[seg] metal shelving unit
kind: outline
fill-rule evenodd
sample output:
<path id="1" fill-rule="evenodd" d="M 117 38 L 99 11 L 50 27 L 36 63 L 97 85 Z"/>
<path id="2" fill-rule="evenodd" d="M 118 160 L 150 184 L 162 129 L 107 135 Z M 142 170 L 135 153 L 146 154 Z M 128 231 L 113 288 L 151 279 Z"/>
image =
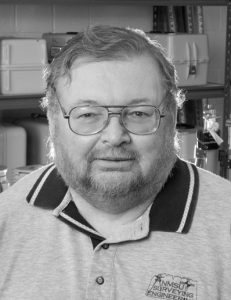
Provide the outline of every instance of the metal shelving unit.
<path id="1" fill-rule="evenodd" d="M 227 0 L 226 2 L 227 8 L 227 18 L 226 43 L 225 66 L 225 72 L 224 95 L 224 105 L 223 118 L 224 116 L 223 125 L 223 135 L 222 137 L 224 141 L 220 152 L 220 164 L 221 170 L 220 175 L 226 178 L 228 178 L 228 171 L 231 167 L 229 156 L 229 147 L 230 149 L 229 140 L 227 122 L 230 119 L 231 115 L 231 97 L 230 99 L 231 93 L 231 0 Z"/>

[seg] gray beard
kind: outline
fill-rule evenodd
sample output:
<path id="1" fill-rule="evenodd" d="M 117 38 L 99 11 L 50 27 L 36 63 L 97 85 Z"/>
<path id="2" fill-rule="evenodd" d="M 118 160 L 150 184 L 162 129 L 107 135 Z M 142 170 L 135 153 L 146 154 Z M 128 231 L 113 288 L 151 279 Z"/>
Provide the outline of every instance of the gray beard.
<path id="1" fill-rule="evenodd" d="M 55 153 L 54 158 L 55 163 L 59 172 L 66 184 L 72 188 L 76 193 L 80 195 L 89 203 L 93 206 L 103 211 L 115 214 L 124 212 L 145 202 L 149 199 L 153 200 L 165 183 L 176 160 L 176 151 L 174 145 L 174 137 L 172 139 L 165 137 L 159 157 L 155 160 L 149 173 L 144 177 L 138 166 L 136 169 L 136 176 L 134 176 L 132 180 L 128 181 L 119 180 L 121 174 L 117 174 L 117 180 L 112 181 L 109 183 L 104 180 L 95 180 L 94 174 L 92 174 L 91 165 L 93 158 L 90 156 L 86 158 L 85 166 L 81 169 L 75 165 L 74 161 L 67 152 L 64 145 L 56 138 L 52 144 Z M 111 152 L 135 156 L 137 160 L 139 159 L 136 153 L 132 152 L 129 152 L 121 146 L 118 148 L 110 149 Z"/>

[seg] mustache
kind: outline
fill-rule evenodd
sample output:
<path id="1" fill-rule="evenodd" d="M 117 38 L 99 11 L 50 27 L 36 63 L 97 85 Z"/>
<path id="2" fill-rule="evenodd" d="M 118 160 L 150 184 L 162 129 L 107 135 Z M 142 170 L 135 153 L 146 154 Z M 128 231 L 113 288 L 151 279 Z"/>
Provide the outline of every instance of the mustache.
<path id="1" fill-rule="evenodd" d="M 133 150 L 129 150 L 121 148 L 108 148 L 106 149 L 96 149 L 90 153 L 88 157 L 88 161 L 91 162 L 95 160 L 113 159 L 114 160 L 139 160 L 139 156 L 137 152 Z"/>

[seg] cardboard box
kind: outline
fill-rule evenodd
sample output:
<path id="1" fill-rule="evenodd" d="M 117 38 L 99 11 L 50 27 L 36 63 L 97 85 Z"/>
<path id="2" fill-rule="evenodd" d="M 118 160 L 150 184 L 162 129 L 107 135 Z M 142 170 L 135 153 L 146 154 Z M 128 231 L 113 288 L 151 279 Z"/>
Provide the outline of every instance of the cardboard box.
<path id="1" fill-rule="evenodd" d="M 178 85 L 181 86 L 205 85 L 207 82 L 207 77 L 209 57 L 208 50 L 208 42 L 206 34 L 179 34 L 171 33 L 169 34 L 147 34 L 153 40 L 157 40 L 165 49 L 166 53 L 173 63 L 175 65 L 178 77 Z"/>
<path id="2" fill-rule="evenodd" d="M 46 41 L 43 39 L 0 39 L 0 74 L 1 78 L 0 85 L 0 93 L 4 95 L 36 94 L 44 93 L 46 85 L 45 80 L 43 75 L 44 69 L 47 64 L 47 58 Z"/>

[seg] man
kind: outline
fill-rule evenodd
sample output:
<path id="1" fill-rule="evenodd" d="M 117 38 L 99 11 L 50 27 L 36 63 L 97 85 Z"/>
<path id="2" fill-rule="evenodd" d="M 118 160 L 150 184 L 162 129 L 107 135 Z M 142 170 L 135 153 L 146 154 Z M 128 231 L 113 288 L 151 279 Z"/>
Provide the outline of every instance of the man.
<path id="1" fill-rule="evenodd" d="M 229 299 L 231 292 L 231 244 L 230 235 L 231 187 L 230 182 L 196 167 L 178 158 L 175 137 L 176 114 L 178 105 L 184 100 L 177 87 L 175 69 L 158 44 L 148 39 L 141 31 L 103 26 L 97 26 L 80 33 L 65 46 L 51 64 L 47 73 L 47 90 L 43 105 L 47 109 L 53 158 L 54 162 L 26 176 L 0 196 L 0 267 L 0 300 L 61 299 L 97 299 L 140 300 L 144 299 L 209 300 Z"/>

